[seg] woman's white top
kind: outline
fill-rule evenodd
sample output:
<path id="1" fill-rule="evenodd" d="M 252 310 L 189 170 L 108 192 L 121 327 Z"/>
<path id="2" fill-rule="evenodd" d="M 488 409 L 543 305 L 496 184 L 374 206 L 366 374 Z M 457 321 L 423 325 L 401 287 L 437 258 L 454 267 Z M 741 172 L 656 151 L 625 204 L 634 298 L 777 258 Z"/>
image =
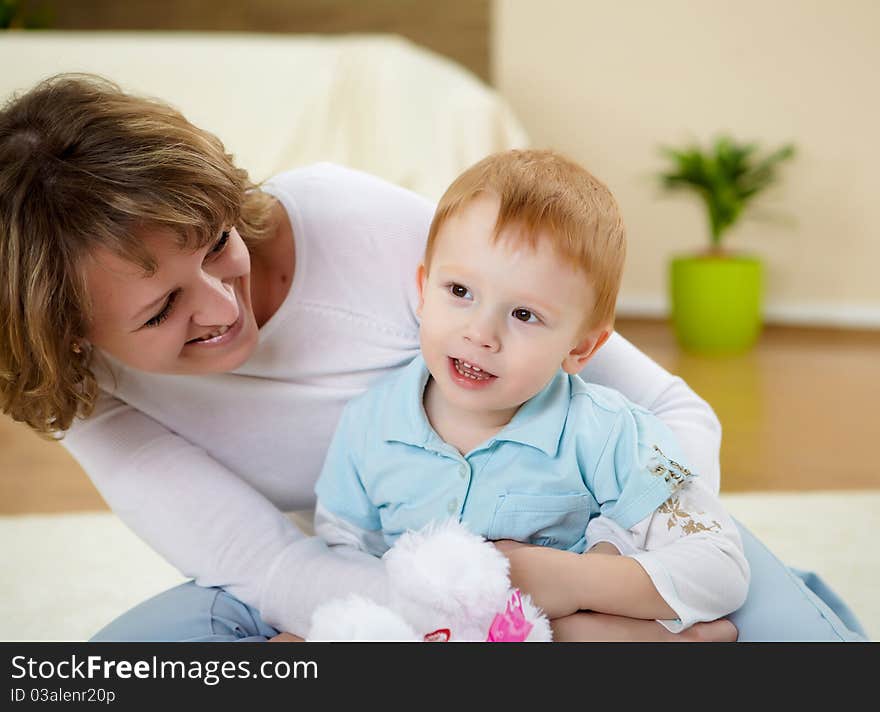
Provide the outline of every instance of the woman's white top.
<path id="1" fill-rule="evenodd" d="M 314 607 L 331 598 L 356 591 L 384 603 L 387 596 L 381 560 L 347 547 L 329 547 L 319 538 L 305 536 L 284 513 L 314 507 L 313 487 L 343 405 L 381 375 L 408 363 L 418 351 L 416 276 L 434 206 L 420 196 L 365 174 L 330 164 L 318 164 L 280 174 L 263 187 L 283 204 L 289 216 L 295 240 L 296 264 L 292 288 L 280 308 L 261 329 L 259 343 L 249 361 L 231 373 L 200 376 L 151 375 L 113 363 L 115 378 L 99 373 L 103 391 L 92 417 L 75 423 L 62 442 L 88 474 L 110 507 L 131 529 L 186 576 L 205 586 L 222 586 L 239 599 L 259 609 L 265 621 L 280 630 L 304 634 Z M 586 380 L 617 389 L 633 401 L 655 412 L 675 432 L 695 471 L 714 493 L 719 487 L 720 425 L 711 408 L 689 388 L 615 333 L 581 374 Z"/>

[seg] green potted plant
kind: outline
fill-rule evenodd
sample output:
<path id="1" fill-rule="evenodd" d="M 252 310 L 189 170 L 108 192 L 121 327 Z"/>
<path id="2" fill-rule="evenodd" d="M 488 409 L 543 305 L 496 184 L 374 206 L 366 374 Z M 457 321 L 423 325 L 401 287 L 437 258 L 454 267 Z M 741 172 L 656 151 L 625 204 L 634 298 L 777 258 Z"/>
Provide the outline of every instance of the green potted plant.
<path id="1" fill-rule="evenodd" d="M 50 27 L 54 13 L 42 3 L 37 6 L 27 0 L 0 0 L 0 30 L 19 29 L 44 29 Z"/>
<path id="2" fill-rule="evenodd" d="M 747 351 L 756 341 L 762 326 L 763 271 L 761 261 L 756 257 L 727 250 L 723 240 L 746 212 L 754 198 L 778 179 L 777 166 L 794 155 L 794 145 L 787 144 L 761 157 L 756 143 L 739 143 L 729 136 L 720 136 L 706 149 L 696 144 L 680 149 L 665 147 L 661 150 L 669 162 L 668 169 L 660 174 L 661 184 L 666 191 L 690 191 L 701 199 L 708 217 L 709 247 L 700 253 L 674 256 L 670 264 L 669 281 L 673 323 L 678 343 L 687 350 L 704 353 L 729 353 Z"/>

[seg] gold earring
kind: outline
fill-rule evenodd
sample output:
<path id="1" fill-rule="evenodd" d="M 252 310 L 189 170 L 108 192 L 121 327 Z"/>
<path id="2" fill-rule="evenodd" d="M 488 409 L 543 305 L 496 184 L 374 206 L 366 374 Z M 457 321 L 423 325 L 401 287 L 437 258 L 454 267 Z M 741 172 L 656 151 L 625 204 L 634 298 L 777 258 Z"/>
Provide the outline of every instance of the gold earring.
<path id="1" fill-rule="evenodd" d="M 72 344 L 72 351 L 77 354 L 81 354 L 82 352 L 82 348 L 79 342 L 74 341 Z"/>

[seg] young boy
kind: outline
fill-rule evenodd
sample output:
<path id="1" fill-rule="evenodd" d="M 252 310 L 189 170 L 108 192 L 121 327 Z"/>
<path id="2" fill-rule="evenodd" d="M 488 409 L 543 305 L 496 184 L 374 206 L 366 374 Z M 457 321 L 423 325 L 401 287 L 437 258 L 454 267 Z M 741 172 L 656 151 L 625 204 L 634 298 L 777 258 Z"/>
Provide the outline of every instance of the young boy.
<path id="1" fill-rule="evenodd" d="M 657 417 L 609 389 L 586 383 L 577 375 L 610 335 L 625 253 L 624 230 L 616 202 L 606 187 L 580 166 L 550 151 L 512 151 L 489 156 L 456 179 L 438 203 L 418 277 L 421 356 L 349 403 L 343 413 L 317 484 L 316 532 L 330 544 L 355 546 L 380 557 L 404 531 L 421 529 L 431 521 L 454 517 L 499 546 L 511 560 L 511 579 L 554 619 L 586 610 L 658 620 L 673 632 L 729 614 L 745 601 L 749 574 L 738 531 L 714 494 L 688 469 L 671 432 Z"/>

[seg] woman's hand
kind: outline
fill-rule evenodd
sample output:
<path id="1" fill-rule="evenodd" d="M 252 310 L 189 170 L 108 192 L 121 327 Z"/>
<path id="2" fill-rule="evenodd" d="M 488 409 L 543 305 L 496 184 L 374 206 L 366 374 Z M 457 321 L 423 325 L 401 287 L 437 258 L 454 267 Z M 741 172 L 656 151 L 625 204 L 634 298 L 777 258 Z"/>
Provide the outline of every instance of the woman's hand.
<path id="1" fill-rule="evenodd" d="M 595 553 L 609 555 L 620 555 L 620 551 L 612 544 L 608 542 L 602 541 L 591 547 L 586 553 L 594 554 Z"/>
<path id="2" fill-rule="evenodd" d="M 554 642 L 736 642 L 738 634 L 736 627 L 727 618 L 696 624 L 678 634 L 672 633 L 656 621 L 636 619 L 613 615 L 588 612 L 580 612 L 551 621 Z"/>
<path id="3" fill-rule="evenodd" d="M 303 638 L 290 633 L 282 632 L 277 635 L 267 640 L 267 642 L 273 643 L 274 642 L 305 642 Z"/>

